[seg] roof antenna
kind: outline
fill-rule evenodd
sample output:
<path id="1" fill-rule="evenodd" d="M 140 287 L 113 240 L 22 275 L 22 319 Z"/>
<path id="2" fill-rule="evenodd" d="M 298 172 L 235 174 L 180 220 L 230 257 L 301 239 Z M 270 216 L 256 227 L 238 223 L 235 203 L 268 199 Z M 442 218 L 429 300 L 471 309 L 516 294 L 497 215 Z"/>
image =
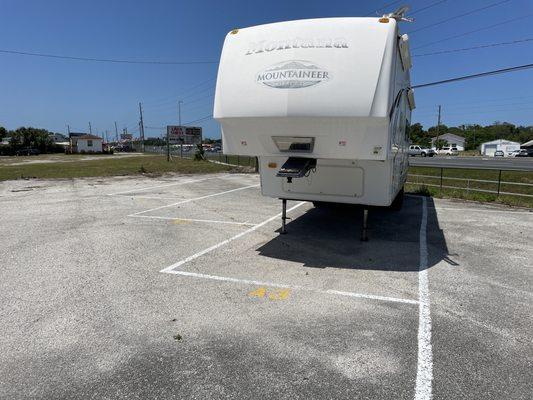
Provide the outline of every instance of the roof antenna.
<path id="1" fill-rule="evenodd" d="M 405 5 L 399 8 L 395 11 L 391 13 L 383 15 L 384 18 L 391 18 L 395 19 L 399 22 L 413 22 L 415 18 L 406 17 L 405 15 L 410 8 L 409 6 Z"/>

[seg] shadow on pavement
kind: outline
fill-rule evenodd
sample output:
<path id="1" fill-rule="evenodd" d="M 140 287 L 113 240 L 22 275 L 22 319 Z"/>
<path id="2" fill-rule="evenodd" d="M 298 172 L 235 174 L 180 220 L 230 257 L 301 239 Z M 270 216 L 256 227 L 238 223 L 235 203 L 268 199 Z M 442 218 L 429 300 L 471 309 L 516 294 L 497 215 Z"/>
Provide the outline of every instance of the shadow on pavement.
<path id="1" fill-rule="evenodd" d="M 288 261 L 303 263 L 305 267 L 322 268 L 338 268 L 399 271 L 419 271 L 419 239 L 422 216 L 422 197 L 406 196 L 402 210 L 394 211 L 383 208 L 370 208 L 368 220 L 368 242 L 360 241 L 361 235 L 363 208 L 359 206 L 341 206 L 333 208 L 314 208 L 287 224 L 287 234 L 278 236 L 256 250 L 263 256 Z M 453 265 L 458 265 L 448 257 L 448 251 L 444 235 L 439 225 L 433 199 L 427 197 L 427 218 L 428 268 L 443 260 Z"/>

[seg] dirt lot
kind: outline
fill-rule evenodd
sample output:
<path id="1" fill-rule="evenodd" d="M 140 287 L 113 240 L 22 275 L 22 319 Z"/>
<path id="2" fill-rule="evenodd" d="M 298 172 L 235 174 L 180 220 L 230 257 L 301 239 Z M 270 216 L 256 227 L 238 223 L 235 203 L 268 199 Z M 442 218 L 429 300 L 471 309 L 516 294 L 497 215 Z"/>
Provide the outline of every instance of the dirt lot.
<path id="1" fill-rule="evenodd" d="M 533 306 L 533 213 L 523 209 L 408 196 L 401 212 L 370 210 L 370 242 L 360 242 L 361 209 L 316 210 L 310 203 L 289 202 L 288 235 L 279 235 L 280 200 L 261 197 L 257 175 L 220 173 L 212 175 L 185 175 L 153 179 L 142 177 L 89 178 L 72 180 L 23 180 L 0 182 L 1 225 L 0 230 L 0 399 L 143 398 L 249 399 L 255 398 L 406 399 L 530 399 L 533 392 L 532 310 Z"/>

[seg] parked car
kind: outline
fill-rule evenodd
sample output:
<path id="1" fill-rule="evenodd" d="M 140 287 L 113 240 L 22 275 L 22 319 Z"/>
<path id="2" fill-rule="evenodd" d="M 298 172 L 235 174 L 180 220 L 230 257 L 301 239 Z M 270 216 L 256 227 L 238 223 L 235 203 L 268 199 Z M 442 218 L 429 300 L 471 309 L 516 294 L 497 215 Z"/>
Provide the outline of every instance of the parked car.
<path id="1" fill-rule="evenodd" d="M 508 158 L 509 157 L 516 157 L 520 152 L 520 150 L 513 150 L 507 153 Z"/>
<path id="2" fill-rule="evenodd" d="M 514 156 L 517 157 L 533 157 L 533 149 L 531 150 L 524 149 L 520 149 L 518 153 Z"/>
<path id="3" fill-rule="evenodd" d="M 458 151 L 456 147 L 445 146 L 438 150 L 438 154 L 440 155 L 444 155 L 453 156 L 458 155 Z"/>
<path id="4" fill-rule="evenodd" d="M 17 150 L 15 154 L 18 156 L 24 156 L 39 155 L 40 153 L 41 152 L 37 149 L 33 148 L 26 148 L 18 150 Z"/>
<path id="5" fill-rule="evenodd" d="M 501 150 L 497 150 L 496 152 L 495 150 L 494 157 L 504 157 L 505 155 L 503 151 Z"/>
<path id="6" fill-rule="evenodd" d="M 436 154 L 435 150 L 427 148 L 422 147 L 418 145 L 410 145 L 409 148 L 408 153 L 409 151 L 409 156 L 420 156 L 425 157 L 427 156 L 432 157 Z"/>

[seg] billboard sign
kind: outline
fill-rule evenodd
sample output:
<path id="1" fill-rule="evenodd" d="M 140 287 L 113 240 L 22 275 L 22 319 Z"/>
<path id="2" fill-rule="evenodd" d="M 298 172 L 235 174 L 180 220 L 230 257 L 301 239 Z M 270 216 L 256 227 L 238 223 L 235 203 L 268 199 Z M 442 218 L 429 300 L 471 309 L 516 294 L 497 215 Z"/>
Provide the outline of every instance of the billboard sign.
<path id="1" fill-rule="evenodd" d="M 189 144 L 187 145 L 201 144 L 202 140 L 202 127 L 173 126 L 167 126 L 167 133 L 169 140 L 169 144 Z"/>

